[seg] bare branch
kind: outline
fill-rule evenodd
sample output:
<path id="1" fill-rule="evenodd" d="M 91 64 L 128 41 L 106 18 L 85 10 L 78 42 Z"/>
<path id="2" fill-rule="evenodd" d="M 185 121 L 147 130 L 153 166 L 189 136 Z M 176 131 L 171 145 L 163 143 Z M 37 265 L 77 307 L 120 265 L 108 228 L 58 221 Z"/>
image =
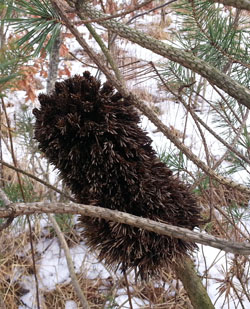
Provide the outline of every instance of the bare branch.
<path id="1" fill-rule="evenodd" d="M 79 299 L 81 303 L 83 309 L 89 309 L 89 306 L 87 301 L 80 286 L 75 273 L 74 266 L 71 256 L 69 248 L 62 232 L 53 215 L 49 214 L 48 215 L 49 219 L 51 222 L 56 233 L 61 246 L 63 248 L 65 255 L 70 275 L 72 282 L 72 284 Z"/>
<path id="2" fill-rule="evenodd" d="M 159 234 L 177 238 L 184 240 L 198 243 L 220 249 L 226 252 L 230 252 L 235 254 L 248 255 L 250 254 L 250 243 L 242 243 L 230 241 L 202 233 L 192 231 L 188 229 L 167 224 L 139 217 L 126 213 L 96 206 L 73 203 L 68 204 L 66 203 L 58 203 L 38 202 L 36 203 L 16 203 L 11 205 L 14 212 L 14 217 L 25 215 L 48 213 L 58 213 L 79 214 L 92 217 L 101 218 L 111 221 L 120 222 L 118 223 L 126 224 Z M 0 211 L 0 218 L 6 218 L 12 214 L 12 210 L 3 207 Z"/>
<path id="3" fill-rule="evenodd" d="M 74 202 L 75 200 L 69 195 L 45 181 L 37 177 L 32 174 L 14 166 L 4 161 L 0 160 L 1 164 L 24 175 L 25 175 L 30 178 L 42 184 L 48 188 L 62 195 L 70 200 Z"/>

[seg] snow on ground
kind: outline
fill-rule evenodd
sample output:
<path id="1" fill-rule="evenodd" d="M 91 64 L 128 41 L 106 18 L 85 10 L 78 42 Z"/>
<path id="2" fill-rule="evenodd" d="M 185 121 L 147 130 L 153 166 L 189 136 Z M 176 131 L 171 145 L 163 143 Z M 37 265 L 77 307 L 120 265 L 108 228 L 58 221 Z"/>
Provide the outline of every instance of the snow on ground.
<path id="1" fill-rule="evenodd" d="M 208 280 L 203 279 L 203 284 L 207 287 L 208 293 L 212 300 L 215 304 L 215 308 L 223 308 L 224 302 L 224 296 L 219 296 L 219 289 L 221 284 L 224 280 L 224 274 L 228 272 L 229 262 L 233 256 L 222 251 L 211 247 L 198 245 L 199 249 L 195 257 L 198 274 L 203 275 L 207 270 Z M 59 246 L 56 239 L 51 239 L 47 240 L 41 239 L 36 246 L 37 252 L 42 253 L 40 261 L 36 264 L 40 265 L 38 274 L 39 280 L 39 288 L 43 291 L 53 290 L 56 286 L 56 284 L 69 283 L 70 281 L 68 269 L 64 253 Z M 110 277 L 110 272 L 100 263 L 99 263 L 94 255 L 89 253 L 88 250 L 84 244 L 80 244 L 70 249 L 71 255 L 74 262 L 76 274 L 80 271 L 86 275 L 90 279 L 101 278 L 106 279 Z M 30 308 L 36 308 L 35 281 L 33 276 L 22 276 L 23 287 L 30 292 L 21 297 L 23 304 L 27 304 Z M 114 300 L 122 308 L 129 307 L 127 293 L 126 289 L 119 289 Z M 147 301 L 134 297 L 132 298 L 133 308 L 139 308 L 146 305 Z M 65 308 L 76 308 L 75 302 L 70 300 L 66 303 Z M 246 298 L 242 298 L 242 303 L 248 308 L 249 303 Z M 230 308 L 234 308 L 234 300 L 233 299 L 227 304 Z M 18 309 L 26 309 L 26 305 L 21 305 Z M 233 283 L 238 284 L 235 278 Z"/>
<path id="2" fill-rule="evenodd" d="M 71 281 L 64 252 L 60 247 L 56 238 L 48 239 L 41 238 L 36 245 L 36 251 L 38 255 L 41 255 L 40 259 L 37 263 L 38 267 L 39 288 L 43 291 L 50 291 L 56 288 L 56 284 L 68 283 Z M 83 272 L 88 279 L 103 278 L 107 278 L 111 275 L 102 264 L 97 262 L 98 261 L 94 255 L 89 253 L 85 245 L 82 242 L 80 245 L 70 248 L 71 255 L 75 268 L 75 273 Z M 26 276 L 22 277 L 23 287 L 30 292 L 21 297 L 22 302 L 28 305 L 32 308 L 36 308 L 36 300 L 34 275 L 30 276 Z M 24 306 L 19 306 L 19 309 L 27 308 Z M 74 302 L 67 304 L 67 306 L 71 306 Z"/>
<path id="3" fill-rule="evenodd" d="M 65 309 L 78 309 L 77 306 L 77 305 L 74 301 L 70 300 L 68 301 L 66 301 L 65 305 Z"/>

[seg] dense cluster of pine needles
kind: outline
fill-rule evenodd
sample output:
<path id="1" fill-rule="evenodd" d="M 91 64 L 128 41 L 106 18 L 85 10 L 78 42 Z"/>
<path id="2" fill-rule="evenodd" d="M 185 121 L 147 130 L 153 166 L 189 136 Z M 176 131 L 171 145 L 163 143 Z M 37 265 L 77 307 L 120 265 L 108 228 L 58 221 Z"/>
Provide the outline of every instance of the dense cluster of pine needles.
<path id="1" fill-rule="evenodd" d="M 158 159 L 151 145 L 151 140 L 138 124 L 140 119 L 129 98 L 124 98 L 107 83 L 102 86 L 88 71 L 81 76 L 76 76 L 55 85 L 55 91 L 50 95 L 40 95 L 39 100 L 42 108 L 33 110 L 36 117 L 35 132 L 35 137 L 38 141 L 41 150 L 55 167 L 59 169 L 62 178 L 80 203 L 96 205 L 106 208 L 123 211 L 134 215 L 191 229 L 198 225 L 200 220 L 200 209 L 187 186 L 180 182 L 172 173 L 168 167 Z M 137 270 L 138 274 L 143 278 L 158 274 L 162 268 L 173 264 L 195 248 L 195 244 L 178 239 L 159 235 L 134 227 L 97 218 L 81 217 L 84 238 L 90 249 L 97 250 L 100 259 L 108 265 L 124 271 L 132 268 Z"/>

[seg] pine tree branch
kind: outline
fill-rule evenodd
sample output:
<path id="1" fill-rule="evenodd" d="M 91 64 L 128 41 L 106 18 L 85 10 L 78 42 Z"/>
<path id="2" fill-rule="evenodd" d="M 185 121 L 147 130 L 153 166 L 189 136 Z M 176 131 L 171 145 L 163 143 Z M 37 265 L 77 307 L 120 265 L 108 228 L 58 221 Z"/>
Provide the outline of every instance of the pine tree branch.
<path id="1" fill-rule="evenodd" d="M 207 174 L 220 183 L 232 188 L 233 188 L 245 193 L 250 194 L 250 188 L 244 185 L 239 184 L 228 178 L 226 178 L 218 174 L 197 157 L 194 153 L 179 140 L 166 125 L 164 125 L 158 117 L 152 110 L 136 97 L 132 93 L 131 96 L 133 98 L 133 102 L 136 107 L 155 125 L 160 132 L 161 132 L 182 152 L 197 166 Z"/>
<path id="2" fill-rule="evenodd" d="M 147 230 L 159 234 L 177 238 L 213 247 L 222 250 L 226 252 L 230 252 L 235 254 L 248 255 L 250 254 L 250 244 L 245 242 L 243 243 L 225 240 L 214 236 L 192 231 L 188 229 L 167 224 L 139 217 L 126 213 L 96 206 L 73 203 L 67 204 L 68 203 L 44 202 L 35 202 L 33 203 L 15 203 L 11 204 L 11 209 L 7 208 L 0 208 L 0 218 L 6 218 L 12 215 L 16 217 L 24 215 L 40 214 L 44 213 L 69 214 L 80 214 L 86 216 L 94 217 L 129 225 Z"/>
<path id="3" fill-rule="evenodd" d="M 78 42 L 98 67 L 106 76 L 107 78 L 112 84 L 125 98 L 129 97 L 134 106 L 140 110 L 157 128 L 161 132 L 181 151 L 193 162 L 207 174 L 213 178 L 217 181 L 225 185 L 238 190 L 242 192 L 250 194 L 250 188 L 235 182 L 222 176 L 218 175 L 215 171 L 210 168 L 204 163 L 187 147 L 177 138 L 167 126 L 163 124 L 156 114 L 148 107 L 137 97 L 133 94 L 128 91 L 115 77 L 100 60 L 99 57 L 91 47 L 86 42 L 81 34 L 77 29 L 70 21 L 65 13 L 62 9 L 58 0 L 50 0 L 53 4 L 65 25 L 71 32 L 75 37 Z"/>
<path id="4" fill-rule="evenodd" d="M 190 53 L 177 48 L 175 48 L 149 36 L 142 32 L 127 26 L 112 19 L 112 20 L 99 21 L 98 24 L 123 37 L 134 43 L 135 43 L 160 55 L 172 61 L 176 62 L 206 78 L 210 83 L 216 85 L 234 98 L 240 103 L 250 108 L 250 90 L 235 81 L 228 76 L 206 62 L 196 57 Z M 91 18 L 102 18 L 107 16 L 86 3 L 86 1 L 78 0 L 76 5 L 76 9 L 79 17 L 84 20 L 86 15 Z"/>
<path id="5" fill-rule="evenodd" d="M 81 34 L 77 29 L 70 21 L 65 13 L 61 8 L 57 0 L 50 0 L 53 4 L 61 18 L 67 27 L 75 37 L 78 42 L 98 67 L 106 76 L 107 78 L 112 84 L 125 98 L 129 97 L 134 106 L 140 110 L 157 128 L 161 132 L 181 151 L 193 162 L 207 174 L 213 178 L 217 181 L 225 185 L 238 190 L 242 192 L 250 194 L 250 188 L 247 187 L 217 174 L 215 171 L 210 168 L 204 163 L 187 147 L 177 138 L 167 126 L 163 124 L 156 114 L 148 107 L 137 97 L 133 94 L 128 91 L 115 77 L 100 60 L 98 56 L 92 48 L 86 42 Z"/>
<path id="6" fill-rule="evenodd" d="M 82 21 L 83 24 L 95 22 L 102 21 L 106 20 L 120 17 L 124 17 L 125 16 L 142 8 L 142 7 L 147 5 L 154 1 L 155 0 L 146 0 L 140 4 L 133 7 L 132 8 L 122 12 L 115 14 L 99 19 L 91 19 Z M 178 0 L 174 0 L 170 2 L 173 2 Z"/>
<path id="7" fill-rule="evenodd" d="M 248 0 L 207 0 L 210 2 L 216 3 L 220 3 L 228 6 L 232 6 L 236 8 L 250 11 L 250 1 Z"/>
<path id="8" fill-rule="evenodd" d="M 91 24 L 86 24 L 86 27 L 94 38 L 101 49 L 111 67 L 112 68 L 117 79 L 121 84 L 124 84 L 124 80 L 120 71 L 118 67 L 116 62 L 112 56 L 110 52 L 106 46 L 101 38 L 92 26 Z"/>
<path id="9" fill-rule="evenodd" d="M 225 64 L 223 69 L 222 70 L 223 73 L 227 73 L 227 72 L 233 63 L 237 63 L 249 69 L 250 69 L 250 63 L 246 63 L 238 59 L 227 51 L 227 48 L 225 48 L 221 46 L 221 42 L 218 42 L 219 37 L 215 39 L 216 38 L 212 37 L 209 29 L 205 29 L 202 24 L 203 23 L 203 19 L 199 16 L 199 10 L 197 6 L 197 3 L 194 2 L 194 0 L 190 0 L 192 8 L 192 14 L 198 29 L 199 29 L 198 32 L 202 33 L 211 46 L 213 48 L 214 48 L 221 54 L 228 59 L 227 63 Z M 240 10 L 238 9 L 234 18 L 234 22 L 232 24 L 234 30 L 236 31 L 237 29 L 237 24 L 239 21 Z"/>
<path id="10" fill-rule="evenodd" d="M 213 130 L 212 130 L 210 126 L 205 123 L 188 105 L 182 97 L 182 96 L 178 94 L 178 95 L 173 91 L 171 89 L 159 73 L 154 64 L 151 61 L 151 64 L 154 70 L 164 86 L 172 95 L 174 95 L 177 100 L 181 102 L 184 106 L 190 113 L 192 115 L 193 119 L 197 120 L 205 129 L 219 141 L 227 148 L 233 153 L 235 154 L 244 161 L 250 165 L 250 160 L 240 152 L 232 146 L 232 144 L 233 143 L 229 144 L 222 138 Z M 240 118 L 238 122 L 241 122 Z M 241 133 L 241 128 L 240 131 Z"/>

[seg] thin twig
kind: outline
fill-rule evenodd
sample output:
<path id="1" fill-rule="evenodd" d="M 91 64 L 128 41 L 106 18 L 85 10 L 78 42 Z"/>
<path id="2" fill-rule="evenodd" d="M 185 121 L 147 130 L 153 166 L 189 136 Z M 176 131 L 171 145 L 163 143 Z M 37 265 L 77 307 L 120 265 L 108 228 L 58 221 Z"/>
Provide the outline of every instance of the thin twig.
<path id="1" fill-rule="evenodd" d="M 52 190 L 62 195 L 67 198 L 71 201 L 75 202 L 76 200 L 71 196 L 65 193 L 59 189 L 55 187 L 47 182 L 37 177 L 30 173 L 23 170 L 8 163 L 4 161 L 0 161 L 2 164 L 3 165 L 18 172 L 19 173 L 23 174 L 36 181 L 42 184 Z"/>
<path id="2" fill-rule="evenodd" d="M 90 308 L 86 299 L 80 286 L 74 270 L 74 265 L 71 256 L 69 248 L 62 232 L 53 215 L 49 214 L 48 215 L 49 219 L 53 226 L 57 235 L 60 244 L 64 251 L 68 267 L 68 268 L 72 282 L 72 284 L 79 299 L 81 303 L 83 309 L 88 309 Z"/>
<path id="3" fill-rule="evenodd" d="M 140 4 L 130 9 L 123 12 L 122 12 L 115 14 L 100 18 L 91 19 L 85 20 L 81 20 L 80 24 L 85 24 L 90 23 L 104 21 L 120 17 L 123 17 L 137 10 L 138 10 L 144 6 L 148 5 L 149 4 L 155 0 L 146 0 Z M 169 3 L 174 2 L 178 0 L 173 0 Z M 167 5 L 166 3 L 164 6 Z"/>
<path id="4" fill-rule="evenodd" d="M 134 16 L 126 23 L 127 25 L 131 23 L 133 20 L 137 18 L 145 15 L 150 13 L 154 11 L 162 8 L 168 5 L 177 1 L 178 0 L 171 0 L 163 4 L 157 6 L 145 12 L 143 12 Z"/>
<path id="5" fill-rule="evenodd" d="M 37 308 L 40 309 L 39 291 L 39 287 L 37 275 L 35 260 L 35 255 L 32 237 L 32 232 L 30 219 L 28 215 L 26 215 L 29 229 L 29 234 L 32 260 L 34 276 L 35 280 L 36 292 Z M 10 140 L 11 154 L 14 166 L 17 167 L 17 162 L 14 151 L 14 146 L 12 137 L 10 121 L 8 116 L 3 98 L 1 96 L 1 99 L 2 105 L 6 120 L 8 128 L 9 138 Z M 20 189 L 23 201 L 26 202 L 26 200 L 23 188 L 21 177 L 18 171 L 16 172 Z M 13 213 L 9 218 L 7 222 L 6 221 L 7 226 L 12 222 L 13 218 Z"/>
<path id="6" fill-rule="evenodd" d="M 196 123 L 198 122 L 211 134 L 219 141 L 229 150 L 240 158 L 247 163 L 250 164 L 250 160 L 240 152 L 236 149 L 232 147 L 232 142 L 230 145 L 213 130 L 195 113 L 193 111 L 183 99 L 180 95 L 178 95 L 173 91 L 171 89 L 166 83 L 165 81 L 159 73 L 154 64 L 152 63 L 154 62 L 150 62 L 155 71 L 157 75 L 160 79 L 164 86 L 168 91 L 178 99 L 191 114 L 193 118 Z M 236 132 L 238 134 L 239 132 L 240 131 Z"/>
<path id="7" fill-rule="evenodd" d="M 240 283 L 244 292 L 244 294 L 248 300 L 250 304 L 250 296 L 242 280 L 242 278 L 240 274 L 239 269 L 241 268 L 237 260 L 238 256 L 236 255 L 234 260 L 236 265 L 236 276 Z"/>
<path id="8" fill-rule="evenodd" d="M 115 60 L 108 49 L 105 45 L 103 41 L 100 36 L 90 24 L 86 24 L 86 27 L 89 31 L 97 43 L 100 47 L 108 62 L 113 70 L 116 77 L 119 82 L 124 85 L 125 82 L 119 69 L 117 64 Z"/>
<path id="9" fill-rule="evenodd" d="M 134 16 L 129 20 L 126 23 L 126 25 L 128 25 L 134 20 L 137 18 L 150 13 L 150 12 L 154 11 L 158 9 L 160 9 L 172 3 L 178 1 L 176 0 L 172 0 L 168 1 L 168 2 L 153 8 L 152 9 L 142 13 L 138 14 Z M 114 34 L 110 41 L 110 45 L 112 45 L 116 38 L 117 38 L 118 34 Z"/>
<path id="10" fill-rule="evenodd" d="M 129 284 L 127 276 L 126 271 L 123 271 L 123 273 L 125 280 L 127 291 L 128 298 L 130 307 L 130 309 L 133 309 L 131 295 L 129 287 Z"/>
<path id="11" fill-rule="evenodd" d="M 68 53 L 77 61 L 78 61 L 84 65 L 84 66 L 88 66 L 95 69 L 99 69 L 95 66 L 90 64 L 83 61 L 77 57 L 71 52 L 69 51 Z"/>

